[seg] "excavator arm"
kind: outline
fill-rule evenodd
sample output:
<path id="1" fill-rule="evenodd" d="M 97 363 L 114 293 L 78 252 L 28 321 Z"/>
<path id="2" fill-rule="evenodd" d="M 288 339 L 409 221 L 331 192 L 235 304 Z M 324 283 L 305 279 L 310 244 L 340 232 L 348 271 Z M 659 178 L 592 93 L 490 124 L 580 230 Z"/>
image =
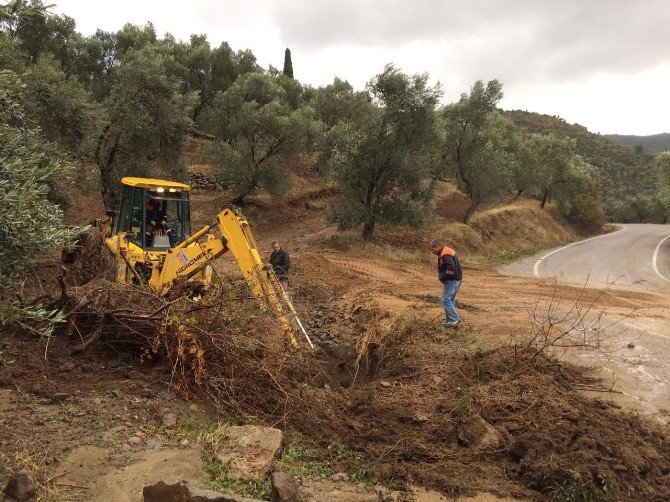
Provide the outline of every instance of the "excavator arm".
<path id="1" fill-rule="evenodd" d="M 298 346 L 296 334 L 299 330 L 294 328 L 294 323 L 305 336 L 311 346 L 312 344 L 296 312 L 290 299 L 280 284 L 271 268 L 263 264 L 254 238 L 246 219 L 237 208 L 227 208 L 217 215 L 217 223 L 203 228 L 181 244 L 169 250 L 161 268 L 154 268 L 149 282 L 150 286 L 164 294 L 169 290 L 177 279 L 188 278 L 201 272 L 215 259 L 227 251 L 232 253 L 245 279 L 262 310 L 274 312 L 281 324 L 284 333 L 293 346 Z"/>

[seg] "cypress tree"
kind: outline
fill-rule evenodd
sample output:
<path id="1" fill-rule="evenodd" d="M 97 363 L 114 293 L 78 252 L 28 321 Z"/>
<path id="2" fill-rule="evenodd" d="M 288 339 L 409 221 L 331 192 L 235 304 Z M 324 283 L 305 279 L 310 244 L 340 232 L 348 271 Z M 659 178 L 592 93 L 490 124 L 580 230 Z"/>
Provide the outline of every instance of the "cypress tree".
<path id="1" fill-rule="evenodd" d="M 291 57 L 291 52 L 289 48 L 286 48 L 285 53 L 284 65 L 283 70 L 283 74 L 289 77 L 290 78 L 294 78 L 292 62 Z"/>

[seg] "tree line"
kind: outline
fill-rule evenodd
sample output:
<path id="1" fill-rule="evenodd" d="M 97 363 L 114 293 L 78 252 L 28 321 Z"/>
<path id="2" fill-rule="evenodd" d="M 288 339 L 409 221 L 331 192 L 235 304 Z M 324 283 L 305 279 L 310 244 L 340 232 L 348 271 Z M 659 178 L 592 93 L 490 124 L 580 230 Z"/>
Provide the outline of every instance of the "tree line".
<path id="1" fill-rule="evenodd" d="M 575 141 L 576 151 L 595 167 L 600 190 L 603 209 L 608 220 L 616 222 L 651 223 L 664 223 L 668 214 L 668 207 L 663 202 L 659 192 L 659 172 L 655 156 L 647 154 L 640 148 L 631 148 L 617 143 L 605 136 L 589 132 L 586 128 L 577 124 L 570 124 L 558 117 L 517 110 L 504 112 L 524 131 L 568 137 Z"/>
<path id="2" fill-rule="evenodd" d="M 389 64 L 360 91 L 338 78 L 322 88 L 301 84 L 296 77 L 290 51 L 285 50 L 283 69 L 261 68 L 250 50 L 234 50 L 225 42 L 213 48 L 204 35 L 192 35 L 188 41 L 180 41 L 168 34 L 159 39 L 152 25 L 138 26 L 128 24 L 116 32 L 98 31 L 89 37 L 79 34 L 71 17 L 50 14 L 42 0 L 13 0 L 0 6 L 0 70 L 3 81 L 1 125 L 9 131 L 4 146 L 0 176 L 8 191 L 41 200 L 51 218 L 59 218 L 66 203 L 60 184 L 84 165 L 94 165 L 100 171 L 102 197 L 107 208 L 115 205 L 119 179 L 124 175 L 147 176 L 155 165 L 172 178 L 185 179 L 187 173 L 181 157 L 189 134 L 203 133 L 214 138 L 205 150 L 236 204 L 242 205 L 251 192 L 260 188 L 279 196 L 291 188 L 291 169 L 299 159 L 311 158 L 315 173 L 333 181 L 341 195 L 329 217 L 342 228 L 360 228 L 364 237 L 371 238 L 378 224 L 420 224 L 428 217 L 437 183 L 452 180 L 471 201 L 463 219 L 466 223 L 480 205 L 511 201 L 522 196 L 535 199 L 541 208 L 552 200 L 566 216 L 584 222 L 601 222 L 604 216 L 596 170 L 578 153 L 576 140 L 556 135 L 523 131 L 497 106 L 502 96 L 502 83 L 477 81 L 457 102 L 441 105 L 442 87 L 431 83 L 428 74 L 408 75 Z M 40 171 L 23 184 L 11 173 L 10 164 Z M 32 138 L 30 147 L 10 141 L 11 136 Z M 52 244 L 64 236 L 57 233 L 47 239 Z M 49 228 L 61 228 L 49 219 Z"/>

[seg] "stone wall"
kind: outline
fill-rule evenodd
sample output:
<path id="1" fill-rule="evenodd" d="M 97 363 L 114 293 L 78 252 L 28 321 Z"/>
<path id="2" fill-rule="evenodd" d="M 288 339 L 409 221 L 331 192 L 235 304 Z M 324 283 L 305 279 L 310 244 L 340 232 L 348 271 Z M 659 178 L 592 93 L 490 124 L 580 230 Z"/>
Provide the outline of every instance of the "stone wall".
<path id="1" fill-rule="evenodd" d="M 211 190 L 223 190 L 227 188 L 221 183 L 213 176 L 205 173 L 199 172 L 190 172 L 188 176 L 189 180 L 189 184 L 192 188 L 196 189 Z"/>

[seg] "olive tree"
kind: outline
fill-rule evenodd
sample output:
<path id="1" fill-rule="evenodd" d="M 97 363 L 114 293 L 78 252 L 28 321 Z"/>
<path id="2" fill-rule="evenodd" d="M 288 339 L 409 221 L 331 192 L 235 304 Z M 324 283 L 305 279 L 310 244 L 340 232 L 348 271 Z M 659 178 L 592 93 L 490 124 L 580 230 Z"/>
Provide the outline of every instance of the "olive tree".
<path id="1" fill-rule="evenodd" d="M 658 183 L 659 187 L 659 198 L 665 208 L 665 214 L 663 215 L 662 222 L 666 224 L 669 214 L 670 216 L 670 152 L 662 152 L 655 157 L 655 165 L 658 171 L 659 181 Z"/>
<path id="2" fill-rule="evenodd" d="M 356 120 L 342 120 L 331 128 L 323 145 L 322 159 L 342 193 L 340 202 L 331 216 L 341 229 L 357 227 L 362 224 L 362 236 L 367 239 L 372 237 L 377 223 L 402 224 L 418 224 L 422 221 L 432 194 L 430 148 L 434 140 L 435 107 L 441 95 L 440 86 L 430 87 L 427 74 L 409 76 L 388 64 L 384 70 L 368 83 L 366 90 L 368 97 L 365 103 L 357 103 Z"/>
<path id="3" fill-rule="evenodd" d="M 109 96 L 103 101 L 103 112 L 98 127 L 89 140 L 89 155 L 100 169 L 103 199 L 106 207 L 112 207 L 115 201 L 114 191 L 120 177 L 128 174 L 143 175 L 149 171 L 150 161 L 158 161 L 174 178 L 184 177 L 179 161 L 184 143 L 192 126 L 192 110 L 197 100 L 196 92 L 181 94 L 179 79 L 167 75 L 166 68 L 173 63 L 170 56 L 163 54 L 154 47 L 150 45 L 139 50 L 129 49 L 116 72 L 116 77 Z"/>
<path id="4" fill-rule="evenodd" d="M 23 94 L 24 84 L 14 72 L 0 70 L 0 320 L 36 331 L 34 322 L 38 322 L 38 333 L 48 333 L 59 313 L 46 311 L 36 306 L 27 307 L 13 300 L 12 292 L 20 272 L 30 266 L 34 259 L 53 249 L 70 241 L 74 236 L 76 230 L 67 228 L 64 223 L 64 213 L 60 206 L 52 201 L 54 195 L 52 189 L 57 178 L 67 177 L 72 172 L 74 167 L 59 148 L 45 139 L 39 129 L 27 121 L 21 105 L 25 98 Z"/>
<path id="5" fill-rule="evenodd" d="M 515 128 L 512 122 L 496 111 L 496 105 L 502 97 L 502 85 L 496 80 L 491 80 L 485 87 L 482 81 L 475 82 L 469 94 L 464 93 L 458 102 L 446 106 L 441 110 L 440 117 L 441 130 L 443 138 L 442 149 L 442 170 L 449 177 L 453 178 L 463 193 L 469 197 L 470 202 L 463 219 L 466 224 L 479 205 L 493 199 L 511 188 L 511 176 L 515 159 L 510 150 Z"/>
<path id="6" fill-rule="evenodd" d="M 214 132 L 217 139 L 211 151 L 219 177 L 234 193 L 233 203 L 243 205 L 246 197 L 255 189 L 262 188 L 274 195 L 282 195 L 290 186 L 290 164 L 308 150 L 321 130 L 321 124 L 315 120 L 313 110 L 307 106 L 293 109 L 288 101 L 286 92 L 276 76 L 258 72 L 252 72 L 240 76 L 227 91 L 217 95 L 207 115 L 210 130 Z"/>

